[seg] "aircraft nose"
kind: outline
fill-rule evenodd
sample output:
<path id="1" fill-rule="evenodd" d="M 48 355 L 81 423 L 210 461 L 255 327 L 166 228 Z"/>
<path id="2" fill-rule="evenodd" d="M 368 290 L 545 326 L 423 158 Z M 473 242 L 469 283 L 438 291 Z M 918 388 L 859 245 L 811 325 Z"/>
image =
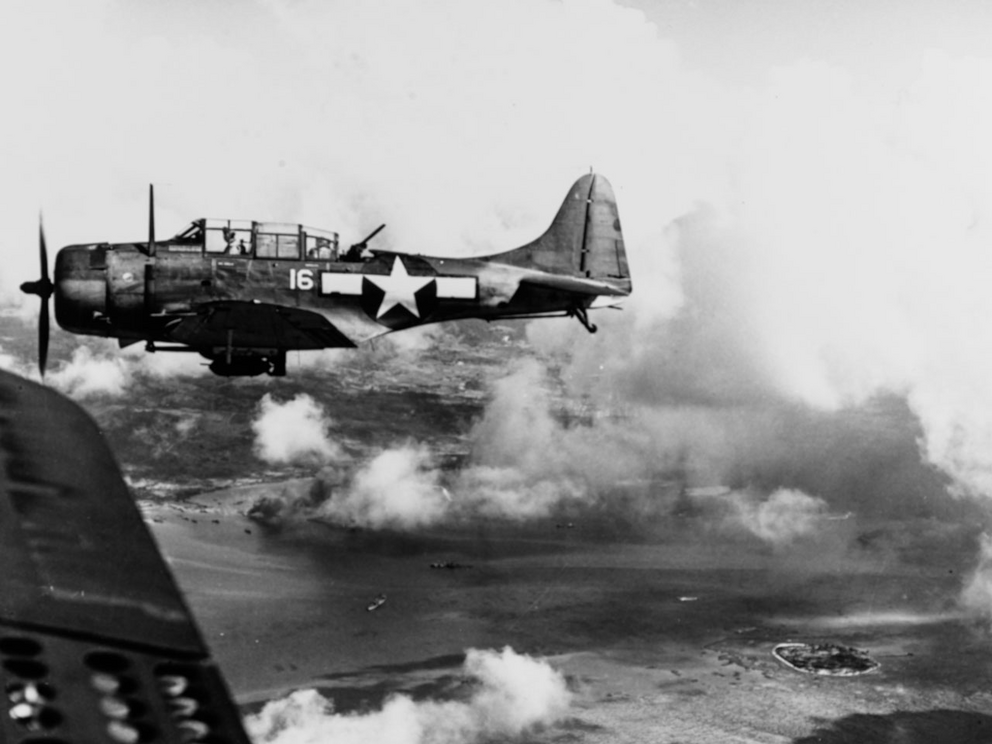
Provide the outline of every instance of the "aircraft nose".
<path id="1" fill-rule="evenodd" d="M 51 281 L 46 278 L 40 280 L 27 282 L 23 282 L 20 286 L 21 292 L 28 294 L 32 294 L 46 299 L 50 297 L 53 291 L 53 285 Z"/>
<path id="2" fill-rule="evenodd" d="M 98 245 L 72 245 L 61 249 L 56 257 L 55 270 L 55 308 L 56 320 L 63 329 L 78 333 L 93 333 L 95 329 L 103 324 L 102 317 L 106 312 L 106 247 Z"/>

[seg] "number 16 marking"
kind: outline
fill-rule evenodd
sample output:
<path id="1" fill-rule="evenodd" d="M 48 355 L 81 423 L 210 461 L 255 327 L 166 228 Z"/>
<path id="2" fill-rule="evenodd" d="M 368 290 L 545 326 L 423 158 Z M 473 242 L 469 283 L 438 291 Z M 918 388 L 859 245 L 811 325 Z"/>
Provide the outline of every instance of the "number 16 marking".
<path id="1" fill-rule="evenodd" d="M 313 271 L 310 269 L 290 269 L 290 290 L 298 290 L 308 291 L 313 289 L 314 283 Z"/>

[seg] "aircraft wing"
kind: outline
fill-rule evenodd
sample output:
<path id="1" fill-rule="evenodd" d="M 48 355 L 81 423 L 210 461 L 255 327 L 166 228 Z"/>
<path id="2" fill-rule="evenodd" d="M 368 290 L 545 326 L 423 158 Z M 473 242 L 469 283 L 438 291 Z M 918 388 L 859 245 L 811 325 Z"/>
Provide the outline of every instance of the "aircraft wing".
<path id="1" fill-rule="evenodd" d="M 330 347 L 354 347 L 355 343 L 322 315 L 302 308 L 266 303 L 238 301 L 218 301 L 202 304 L 194 315 L 186 316 L 169 326 L 169 335 L 175 341 L 195 348 L 227 346 L 230 331 L 233 345 L 239 347 L 268 347 L 302 349 L 318 349 Z"/>
<path id="2" fill-rule="evenodd" d="M 5 714 L 0 715 L 0 744 L 26 741 L 161 742 L 219 741 L 248 743 L 235 707 L 169 571 L 96 425 L 80 408 L 56 392 L 0 370 L 0 685 L 5 691 Z"/>

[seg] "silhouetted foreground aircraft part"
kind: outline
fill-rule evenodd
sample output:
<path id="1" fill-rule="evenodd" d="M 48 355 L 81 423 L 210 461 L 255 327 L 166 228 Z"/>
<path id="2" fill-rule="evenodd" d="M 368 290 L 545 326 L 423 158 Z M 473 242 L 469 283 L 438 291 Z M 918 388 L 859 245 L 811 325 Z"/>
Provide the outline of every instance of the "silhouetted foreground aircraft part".
<path id="1" fill-rule="evenodd" d="M 4 692 L 0 742 L 68 743 L 209 742 L 248 743 L 236 709 L 223 681 L 97 427 L 80 408 L 57 393 L 0 370 L 0 685 Z"/>
<path id="2" fill-rule="evenodd" d="M 121 347 L 143 342 L 148 351 L 194 351 L 210 361 L 210 369 L 221 376 L 285 375 L 287 351 L 350 347 L 387 333 L 429 323 L 472 318 L 483 320 L 574 317 L 591 333 L 597 330 L 588 317 L 589 310 L 620 305 L 632 288 L 615 196 L 605 177 L 588 173 L 573 184 L 548 230 L 533 242 L 510 251 L 474 258 L 445 258 L 377 250 L 367 247 L 385 225 L 343 251 L 336 232 L 296 224 L 199 218 L 171 239 L 155 240 L 153 197 L 150 189 L 149 235 L 146 242 L 70 245 L 57 253 L 54 284 L 47 282 L 43 243 L 43 279 L 22 286 L 22 290 L 43 296 L 42 317 L 48 318 L 44 292 L 54 286 L 56 322 L 72 333 L 118 338 Z"/>

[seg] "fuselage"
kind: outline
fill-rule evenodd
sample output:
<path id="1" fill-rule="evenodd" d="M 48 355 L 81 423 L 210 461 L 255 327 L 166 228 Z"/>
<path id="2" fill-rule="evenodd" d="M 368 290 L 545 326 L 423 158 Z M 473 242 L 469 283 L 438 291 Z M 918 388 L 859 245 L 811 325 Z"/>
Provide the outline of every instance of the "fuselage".
<path id="1" fill-rule="evenodd" d="M 578 299 L 566 286 L 555 288 L 564 280 L 550 272 L 499 262 L 500 255 L 464 259 L 381 252 L 351 259 L 330 251 L 323 257 L 284 250 L 278 255 L 258 256 L 258 232 L 243 252 L 207 252 L 199 239 L 156 242 L 153 256 L 143 243 L 71 245 L 58 252 L 55 270 L 56 322 L 72 333 L 164 342 L 179 341 L 170 333 L 175 320 L 195 314 L 200 307 L 219 302 L 250 302 L 306 310 L 322 315 L 349 338 L 361 340 L 419 324 L 466 318 L 524 317 L 568 312 Z M 287 345 L 281 338 L 267 337 L 264 330 L 239 329 L 238 346 L 274 348 L 322 348 L 318 344 Z M 628 292 L 603 288 L 618 300 Z M 206 346 L 224 344 L 223 338 L 205 341 Z M 587 307 L 595 297 L 580 300 Z"/>

